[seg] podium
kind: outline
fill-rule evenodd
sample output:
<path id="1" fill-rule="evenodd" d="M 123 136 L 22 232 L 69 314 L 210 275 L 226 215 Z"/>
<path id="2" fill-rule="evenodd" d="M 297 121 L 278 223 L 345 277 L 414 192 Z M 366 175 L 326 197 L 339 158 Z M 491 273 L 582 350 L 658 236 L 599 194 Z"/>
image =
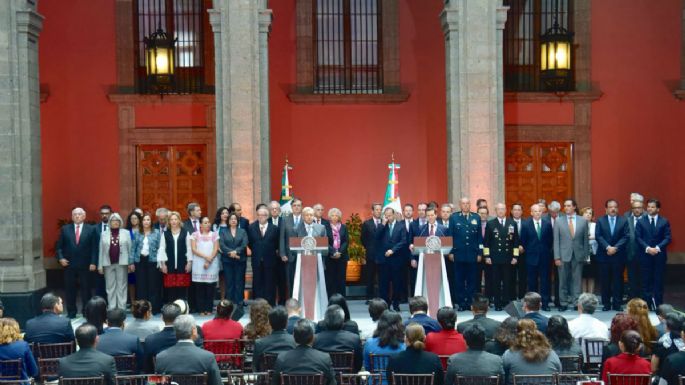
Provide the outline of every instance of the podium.
<path id="1" fill-rule="evenodd" d="M 444 237 L 431 236 L 427 237 L 414 237 L 414 249 L 413 253 L 419 255 L 416 283 L 414 296 L 422 296 L 427 299 L 429 308 L 428 313 L 431 317 L 436 317 L 439 308 L 445 306 L 452 307 L 452 303 L 447 273 L 450 274 L 453 272 L 447 272 L 444 260 L 443 255 L 451 250 L 453 242 L 452 237 Z"/>
<path id="2" fill-rule="evenodd" d="M 296 263 L 292 297 L 298 300 L 301 305 L 301 316 L 307 319 L 316 321 L 322 319 L 328 304 L 328 298 L 326 288 L 324 270 L 324 265 L 322 261 L 322 254 L 326 254 L 328 250 L 328 237 L 315 237 L 307 236 L 305 237 L 293 237 L 289 239 L 290 250 L 298 253 Z"/>

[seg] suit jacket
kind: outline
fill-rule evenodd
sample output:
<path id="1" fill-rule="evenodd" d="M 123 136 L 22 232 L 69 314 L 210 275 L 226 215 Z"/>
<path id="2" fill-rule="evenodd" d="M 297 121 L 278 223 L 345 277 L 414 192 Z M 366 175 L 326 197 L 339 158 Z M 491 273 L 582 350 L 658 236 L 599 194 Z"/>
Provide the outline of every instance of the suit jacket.
<path id="1" fill-rule="evenodd" d="M 669 385 L 674 384 L 679 384 L 679 376 L 685 374 L 685 352 L 681 351 L 672 354 L 667 357 L 661 366 L 661 377 L 666 380 Z"/>
<path id="2" fill-rule="evenodd" d="M 568 219 L 566 215 L 560 215 L 555 223 L 554 230 L 554 241 L 553 246 L 555 259 L 559 259 L 563 262 L 570 262 L 573 260 L 577 262 L 585 261 L 591 253 L 589 242 L 589 230 L 587 220 L 579 215 L 575 215 L 575 221 L 574 236 L 571 237 Z"/>
<path id="3" fill-rule="evenodd" d="M 229 252 L 235 251 L 239 257 L 240 262 L 246 261 L 247 257 L 247 253 L 246 253 L 248 242 L 248 236 L 246 231 L 239 227 L 236 230 L 235 238 L 231 233 L 229 228 L 219 232 L 219 245 L 222 257 L 222 261 L 228 262 L 229 261 L 237 261 L 235 259 L 227 257 Z"/>
<path id="4" fill-rule="evenodd" d="M 311 226 L 312 228 L 312 237 L 327 237 L 327 231 L 325 225 L 312 222 Z M 305 221 L 301 221 L 296 229 L 295 237 L 304 237 L 308 236 Z"/>
<path id="5" fill-rule="evenodd" d="M 529 319 L 533 320 L 536 324 L 538 330 L 544 334 L 546 331 L 549 318 L 543 315 L 536 311 L 535 311 L 527 313 L 522 317 L 525 319 Z"/>
<path id="6" fill-rule="evenodd" d="M 96 228 L 90 225 L 83 223 L 81 227 L 78 246 L 76 243 L 75 232 L 75 224 L 67 224 L 62 227 L 57 241 L 56 252 L 58 261 L 62 259 L 69 261 L 69 267 L 76 268 L 86 269 L 91 265 L 97 265 L 98 261 L 98 251 L 99 233 Z"/>
<path id="7" fill-rule="evenodd" d="M 379 230 L 376 232 L 377 248 L 378 251 L 375 260 L 377 264 L 385 264 L 386 262 L 391 265 L 399 266 L 406 261 L 406 256 L 403 252 L 407 246 L 406 241 L 407 237 L 405 228 L 400 221 L 395 221 L 391 234 L 390 229 L 390 224 L 381 225 Z M 385 255 L 388 250 L 392 250 L 393 254 L 387 258 Z"/>
<path id="8" fill-rule="evenodd" d="M 419 227 L 417 231 L 411 235 L 409 242 L 413 244 L 415 237 L 428 237 L 430 234 L 429 224 L 427 223 L 420 227 Z M 447 237 L 451 235 L 446 227 L 445 227 L 436 220 L 435 226 L 435 236 L 440 237 Z M 415 254 L 410 257 L 418 262 L 419 259 L 419 254 Z"/>
<path id="9" fill-rule="evenodd" d="M 625 215 L 629 228 L 629 239 L 627 243 L 626 252 L 626 257 L 628 261 L 632 261 L 637 255 L 637 249 L 638 249 L 636 237 L 636 226 L 635 219 L 631 212 L 626 213 L 631 215 Z"/>
<path id="10" fill-rule="evenodd" d="M 119 238 L 120 252 L 118 265 L 124 265 L 133 264 L 134 260 L 131 254 L 133 248 L 133 243 L 130 232 L 127 230 L 122 228 L 119 232 Z M 99 252 L 98 267 L 110 266 L 111 264 L 109 253 L 110 248 L 111 232 L 109 227 L 107 231 L 102 232 L 100 241 Z"/>
<path id="11" fill-rule="evenodd" d="M 349 247 L 349 236 L 346 224 L 341 224 L 340 231 L 339 230 L 340 238 L 340 246 L 337 250 L 333 247 L 334 239 L 331 226 L 327 229 L 328 233 L 329 244 L 328 259 L 336 252 L 340 252 L 341 254 L 340 260 L 347 261 L 349 260 L 348 245 Z"/>
<path id="12" fill-rule="evenodd" d="M 350 351 L 354 353 L 354 372 L 357 373 L 361 368 L 363 361 L 361 341 L 359 335 L 345 330 L 327 330 L 316 333 L 313 346 L 313 348 L 325 352 L 348 352 Z"/>
<path id="13" fill-rule="evenodd" d="M 157 373 L 170 375 L 179 374 L 196 374 L 207 373 L 207 385 L 222 385 L 219 369 L 214 354 L 210 352 L 198 347 L 193 343 L 189 341 L 180 341 L 173 346 L 159 353 L 157 357 L 155 370 Z"/>
<path id="14" fill-rule="evenodd" d="M 278 330 L 271 333 L 271 334 L 256 340 L 254 345 L 252 366 L 254 371 L 261 371 L 261 366 L 262 356 L 266 353 L 281 353 L 295 349 L 296 345 L 293 336 L 284 330 Z"/>
<path id="15" fill-rule="evenodd" d="M 283 217 L 279 216 L 278 218 L 278 222 L 276 225 L 274 217 L 269 216 L 269 222 L 274 225 L 278 227 L 280 231 L 280 227 L 283 221 Z"/>
<path id="16" fill-rule="evenodd" d="M 405 374 L 434 374 L 433 385 L 442 385 L 444 380 L 443 369 L 441 362 L 438 356 L 433 353 L 415 349 L 408 347 L 407 349 L 389 357 L 388 362 L 386 367 L 388 379 L 392 378 L 392 373 Z"/>
<path id="17" fill-rule="evenodd" d="M 244 230 L 247 230 L 250 224 L 249 220 L 247 218 L 241 217 L 240 216 L 238 223 L 238 227 Z"/>
<path id="18" fill-rule="evenodd" d="M 289 374 L 323 373 L 326 385 L 336 385 L 335 374 L 333 370 L 332 362 L 329 354 L 315 349 L 307 345 L 299 345 L 293 350 L 279 354 L 275 364 L 274 373 L 272 377 L 272 385 L 280 385 L 280 373 Z"/>
<path id="19" fill-rule="evenodd" d="M 136 356 L 137 364 L 139 369 L 143 369 L 143 353 L 139 338 L 135 335 L 124 332 L 121 328 L 111 328 L 104 329 L 104 333 L 99 336 L 99 341 L 96 347 L 97 350 L 111 356 L 117 356 L 135 354 Z"/>
<path id="20" fill-rule="evenodd" d="M 541 236 L 539 239 L 536 231 L 534 219 L 532 217 L 523 221 L 521 225 L 520 244 L 523 246 L 526 257 L 526 264 L 534 266 L 547 261 L 551 261 L 552 257 L 553 233 L 553 229 L 549 219 L 541 219 Z"/>
<path id="21" fill-rule="evenodd" d="M 303 319 L 299 316 L 295 315 L 292 316 L 289 316 L 288 319 L 287 327 L 286 329 L 288 333 L 292 335 L 294 331 L 294 327 L 298 320 Z"/>
<path id="22" fill-rule="evenodd" d="M 456 376 L 497 376 L 504 377 L 503 359 L 500 356 L 486 352 L 482 350 L 476 350 L 468 349 L 467 351 L 453 355 L 449 357 L 447 365 L 446 384 L 453 384 Z"/>
<path id="23" fill-rule="evenodd" d="M 65 357 L 59 359 L 59 364 L 58 375 L 65 378 L 94 377 L 104 375 L 106 385 L 114 385 L 114 376 L 116 373 L 115 359 L 111 356 L 91 348 L 82 348 L 74 353 Z"/>
<path id="24" fill-rule="evenodd" d="M 286 256 L 288 257 L 288 262 L 295 263 L 296 253 L 291 253 L 289 245 L 289 238 L 297 236 L 297 230 L 295 227 L 293 214 L 281 218 L 279 226 L 279 244 L 278 249 L 281 257 Z M 299 218 L 299 223 L 303 223 L 303 217 L 301 214 Z"/>
<path id="25" fill-rule="evenodd" d="M 636 229 L 636 238 L 638 246 L 637 255 L 651 256 L 644 251 L 648 247 L 659 247 L 664 257 L 667 258 L 667 247 L 671 241 L 671 228 L 668 220 L 660 215 L 657 216 L 656 226 L 651 226 L 649 215 L 645 215 L 638 221 Z"/>
<path id="26" fill-rule="evenodd" d="M 261 262 L 266 266 L 275 266 L 278 260 L 278 251 L 279 233 L 277 227 L 267 222 L 267 227 L 264 236 L 262 236 L 258 221 L 254 221 L 249 227 L 247 232 L 248 238 L 248 244 L 252 252 L 252 258 L 251 262 L 253 266 L 258 266 Z"/>
<path id="27" fill-rule="evenodd" d="M 608 262 L 612 260 L 617 261 L 625 261 L 626 255 L 626 250 L 630 237 L 629 221 L 624 216 L 616 216 L 615 221 L 615 227 L 612 235 L 611 228 L 608 215 L 598 218 L 595 228 L 595 238 L 598 244 L 596 256 L 597 262 Z M 609 256 L 606 249 L 611 246 L 618 249 L 616 254 Z"/>
<path id="28" fill-rule="evenodd" d="M 469 213 L 466 217 L 460 212 L 452 214 L 449 221 L 450 232 L 453 238 L 453 247 L 452 252 L 455 262 L 461 262 L 476 263 L 478 255 L 482 255 L 482 247 L 483 239 L 482 234 L 481 219 L 476 213 Z"/>
<path id="29" fill-rule="evenodd" d="M 42 314 L 27 321 L 25 331 L 24 340 L 29 343 L 39 343 L 46 344 L 71 342 L 75 340 L 74 333 L 70 319 L 59 316 L 51 311 L 47 311 Z"/>
<path id="30" fill-rule="evenodd" d="M 361 242 L 366 251 L 367 263 L 371 261 L 376 261 L 377 257 L 378 251 L 376 235 L 377 231 L 381 228 L 382 224 L 380 222 L 378 226 L 375 225 L 374 217 L 363 222 L 361 229 Z"/>
<path id="31" fill-rule="evenodd" d="M 476 324 L 480 325 L 485 331 L 485 335 L 487 340 L 493 339 L 495 334 L 497 330 L 500 326 L 501 322 L 495 320 L 487 317 L 485 314 L 477 314 L 471 319 L 457 324 L 457 331 L 463 334 L 466 329 L 470 326 Z"/>
<path id="32" fill-rule="evenodd" d="M 21 379 L 26 380 L 30 377 L 38 377 L 39 373 L 35 358 L 34 357 L 30 347 L 26 341 L 18 340 L 13 342 L 4 344 L 0 344 L 0 361 L 22 359 L 22 367 L 19 374 Z M 10 373 L 3 373 L 3 375 L 14 375 L 16 372 Z"/>
<path id="33" fill-rule="evenodd" d="M 426 335 L 432 332 L 437 332 L 442 330 L 442 328 L 438 321 L 430 317 L 424 313 L 418 313 L 413 315 L 404 322 L 405 327 L 410 323 L 416 323 L 422 326 Z"/>
<path id="34" fill-rule="evenodd" d="M 151 373 L 154 371 L 153 358 L 154 357 L 161 352 L 177 343 L 175 332 L 172 326 L 165 326 L 161 331 L 150 335 L 145 339 L 144 350 L 144 356 L 143 365 L 146 372 Z M 201 330 L 198 326 L 198 339 L 194 340 L 197 346 L 202 346 L 203 340 L 200 336 Z"/>
<path id="35" fill-rule="evenodd" d="M 483 241 L 484 251 L 484 256 L 490 258 L 493 264 L 510 264 L 513 258 L 517 258 L 518 254 L 519 238 L 517 226 L 515 222 L 510 218 L 505 218 L 504 225 L 500 225 L 498 217 L 487 222 L 485 232 L 485 236 Z"/>
<path id="36" fill-rule="evenodd" d="M 182 224 L 182 228 L 186 230 L 189 234 L 193 234 L 195 232 L 195 228 L 194 227 L 191 219 L 186 219 Z M 200 220 L 198 218 L 198 227 L 199 229 L 200 224 Z"/>

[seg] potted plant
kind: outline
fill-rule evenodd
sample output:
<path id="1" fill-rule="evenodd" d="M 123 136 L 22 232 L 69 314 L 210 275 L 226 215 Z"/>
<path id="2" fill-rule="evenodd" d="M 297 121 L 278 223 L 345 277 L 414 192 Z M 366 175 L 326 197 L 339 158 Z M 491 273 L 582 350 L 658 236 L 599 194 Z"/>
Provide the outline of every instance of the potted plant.
<path id="1" fill-rule="evenodd" d="M 361 278 L 362 265 L 366 264 L 366 251 L 361 242 L 361 231 L 362 221 L 358 213 L 353 213 L 346 222 L 346 225 L 349 236 L 349 242 L 348 246 L 349 260 L 347 264 L 346 281 L 349 282 L 359 282 Z"/>

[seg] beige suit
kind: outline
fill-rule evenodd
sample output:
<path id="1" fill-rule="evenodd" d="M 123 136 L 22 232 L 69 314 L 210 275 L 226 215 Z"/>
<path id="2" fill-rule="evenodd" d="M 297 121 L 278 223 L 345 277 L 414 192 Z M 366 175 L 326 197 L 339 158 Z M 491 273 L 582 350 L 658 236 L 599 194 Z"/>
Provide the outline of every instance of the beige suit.
<path id="1" fill-rule="evenodd" d="M 108 309 L 112 309 L 117 308 L 126 309 L 128 280 L 128 269 L 129 261 L 133 262 L 132 256 L 130 255 L 133 248 L 129 230 L 123 228 L 119 232 L 119 236 L 120 254 L 118 263 L 112 264 L 109 257 L 110 248 L 111 232 L 109 228 L 101 234 L 98 268 L 104 270 L 105 285 L 108 299 Z"/>

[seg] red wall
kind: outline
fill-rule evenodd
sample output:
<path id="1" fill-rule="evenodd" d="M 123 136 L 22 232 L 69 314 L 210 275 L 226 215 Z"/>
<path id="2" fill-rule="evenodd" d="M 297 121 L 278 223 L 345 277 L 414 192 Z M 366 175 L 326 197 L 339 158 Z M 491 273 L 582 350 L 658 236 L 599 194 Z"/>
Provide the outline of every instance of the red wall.
<path id="1" fill-rule="evenodd" d="M 402 202 L 414 202 L 427 199 L 445 201 L 447 188 L 446 182 L 445 79 L 444 41 L 438 17 L 443 5 L 442 1 L 400 0 L 400 59 L 401 83 L 411 95 L 407 102 L 399 104 L 375 105 L 308 105 L 291 103 L 286 95 L 296 82 L 295 53 L 295 9 L 293 1 L 271 2 L 274 18 L 270 44 L 270 76 L 272 183 L 272 194 L 275 199 L 280 196 L 281 172 L 286 154 L 293 168 L 290 174 L 294 195 L 302 198 L 306 206 L 320 201 L 328 208 L 335 206 L 342 209 L 344 218 L 355 212 L 368 216 L 370 203 L 383 200 L 388 174 L 387 166 L 393 153 L 401 167 L 399 171 L 400 195 Z"/>

